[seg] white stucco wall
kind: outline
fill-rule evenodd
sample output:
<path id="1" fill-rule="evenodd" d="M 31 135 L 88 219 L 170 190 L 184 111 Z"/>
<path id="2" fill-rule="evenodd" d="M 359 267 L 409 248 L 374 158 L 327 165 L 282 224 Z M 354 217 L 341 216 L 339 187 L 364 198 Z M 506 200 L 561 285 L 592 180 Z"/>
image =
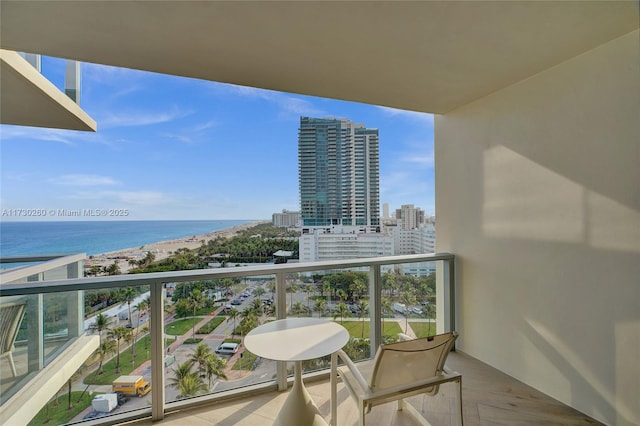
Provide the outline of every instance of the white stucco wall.
<path id="1" fill-rule="evenodd" d="M 457 254 L 459 348 L 493 366 L 609 425 L 640 424 L 640 32 L 636 31 L 435 119 L 437 251 Z"/>

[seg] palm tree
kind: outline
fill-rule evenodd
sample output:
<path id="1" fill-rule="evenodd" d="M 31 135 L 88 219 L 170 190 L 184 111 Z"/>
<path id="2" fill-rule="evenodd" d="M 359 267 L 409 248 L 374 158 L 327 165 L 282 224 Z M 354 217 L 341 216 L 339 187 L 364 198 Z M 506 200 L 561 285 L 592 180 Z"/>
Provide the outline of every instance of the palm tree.
<path id="1" fill-rule="evenodd" d="M 168 384 L 178 389 L 181 381 L 187 377 L 191 375 L 196 376 L 191 370 L 195 362 L 188 360 L 180 364 L 179 364 L 174 368 L 172 370 L 174 377 L 168 377 L 167 380 Z"/>
<path id="2" fill-rule="evenodd" d="M 423 311 L 428 321 L 428 336 L 432 335 L 431 334 L 431 319 L 436 317 L 435 316 L 435 307 L 432 303 L 427 303 L 424 307 Z"/>
<path id="3" fill-rule="evenodd" d="M 212 354 L 211 349 L 207 344 L 200 342 L 194 349 L 190 359 L 194 363 L 198 365 L 198 369 L 201 375 L 204 372 L 206 360 Z"/>
<path id="4" fill-rule="evenodd" d="M 117 356 L 116 367 L 115 366 L 116 373 L 120 373 L 120 352 L 119 348 L 120 340 L 124 338 L 130 331 L 126 328 L 122 326 L 118 326 L 108 331 L 108 337 L 116 342 L 116 352 Z"/>
<path id="5" fill-rule="evenodd" d="M 364 338 L 364 329 L 365 327 L 364 316 L 368 308 L 368 303 L 364 300 L 359 300 L 358 304 L 356 305 L 357 309 L 358 315 L 362 323 L 361 339 L 362 338 Z"/>
<path id="6" fill-rule="evenodd" d="M 205 374 L 208 380 L 209 389 L 211 386 L 213 377 L 216 376 L 222 378 L 226 380 L 227 378 L 224 368 L 226 367 L 226 360 L 221 358 L 214 354 L 210 354 L 205 361 L 204 368 Z"/>
<path id="7" fill-rule="evenodd" d="M 233 320 L 232 339 L 234 335 L 236 327 L 236 321 L 239 316 L 240 316 L 240 312 L 235 308 L 232 308 L 228 314 L 228 320 Z"/>
<path id="8" fill-rule="evenodd" d="M 408 289 L 407 289 L 401 294 L 400 299 L 401 303 L 405 304 L 406 308 L 409 309 L 409 306 L 414 304 L 418 302 L 413 292 Z M 405 333 L 407 333 L 408 327 L 408 313 L 406 310 L 403 315 L 405 316 Z"/>
<path id="9" fill-rule="evenodd" d="M 132 287 L 127 287 L 123 290 L 122 295 L 122 300 L 127 303 L 128 307 L 128 311 L 129 317 L 128 315 L 129 323 L 132 327 L 133 326 L 131 304 L 135 298 L 136 294 L 135 289 Z"/>
<path id="10" fill-rule="evenodd" d="M 116 348 L 116 341 L 109 339 L 101 342 L 97 351 L 100 360 L 98 368 L 95 375 L 99 375 L 103 373 L 103 363 L 105 358 L 111 353 L 115 352 Z"/>
<path id="11" fill-rule="evenodd" d="M 257 287 L 253 290 L 253 293 L 256 298 L 256 299 L 260 299 L 266 292 L 266 290 L 261 286 Z"/>
<path id="12" fill-rule="evenodd" d="M 197 395 L 202 393 L 208 391 L 209 389 L 202 379 L 197 375 L 188 375 L 178 382 L 177 387 L 179 391 L 179 397 L 184 398 Z"/>
<path id="13" fill-rule="evenodd" d="M 327 304 L 326 300 L 322 299 L 316 299 L 314 309 L 319 315 L 320 318 L 322 315 L 326 310 L 328 305 Z"/>
<path id="14" fill-rule="evenodd" d="M 387 297 L 383 296 L 382 298 L 381 296 L 381 309 L 382 327 L 382 331 L 384 334 L 384 319 L 385 313 L 391 312 L 392 308 L 392 307 L 390 299 Z"/>
<path id="15" fill-rule="evenodd" d="M 301 316 L 307 313 L 307 308 L 303 305 L 301 301 L 297 301 L 292 305 L 291 309 L 291 313 L 292 315 Z"/>
<path id="16" fill-rule="evenodd" d="M 106 315 L 102 313 L 99 313 L 95 318 L 95 325 L 97 332 L 98 330 L 100 345 L 102 342 L 102 331 L 107 329 L 111 322 L 111 319 Z"/>
<path id="17" fill-rule="evenodd" d="M 337 305 L 336 310 L 334 316 L 334 321 L 339 315 L 341 324 L 343 323 L 343 318 L 351 316 L 351 312 L 347 306 L 344 302 L 341 302 Z"/>
<path id="18" fill-rule="evenodd" d="M 141 313 L 147 309 L 148 307 L 146 300 L 142 300 L 134 306 L 138 313 L 136 328 L 135 328 L 133 336 L 132 353 L 132 357 L 135 357 L 135 345 L 139 327 L 140 325 L 140 321 Z M 130 323 L 132 322 L 130 318 Z"/>
<path id="19" fill-rule="evenodd" d="M 291 282 L 287 287 L 286 291 L 290 293 L 290 306 L 294 305 L 293 304 L 292 298 L 294 293 L 295 293 L 299 290 L 299 286 L 297 283 L 293 282 Z"/>
<path id="20" fill-rule="evenodd" d="M 193 289 L 190 294 L 189 301 L 192 305 L 193 309 L 193 337 L 195 337 L 196 312 L 203 306 L 204 297 L 200 289 Z"/>
<path id="21" fill-rule="evenodd" d="M 329 281 L 325 281 L 322 283 L 322 287 L 323 293 L 326 292 L 327 294 L 327 304 L 329 305 L 331 301 L 331 285 Z"/>

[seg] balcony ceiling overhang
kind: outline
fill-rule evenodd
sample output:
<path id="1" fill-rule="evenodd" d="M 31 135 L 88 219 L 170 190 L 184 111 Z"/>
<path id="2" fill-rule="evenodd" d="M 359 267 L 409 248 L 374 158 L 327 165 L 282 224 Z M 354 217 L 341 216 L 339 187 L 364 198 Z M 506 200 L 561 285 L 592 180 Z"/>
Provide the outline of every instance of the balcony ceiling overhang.
<path id="1" fill-rule="evenodd" d="M 0 50 L 0 123 L 6 124 L 65 129 L 89 131 L 96 131 L 96 123 L 84 110 L 41 74 L 15 51 Z"/>
<path id="2" fill-rule="evenodd" d="M 348 100 L 433 113 L 444 113 L 491 93 L 638 28 L 638 1 L 441 1 L 407 2 L 393 1 L 311 2 L 115 1 L 2 1 L 0 42 L 3 48 L 136 69 L 289 92 Z"/>

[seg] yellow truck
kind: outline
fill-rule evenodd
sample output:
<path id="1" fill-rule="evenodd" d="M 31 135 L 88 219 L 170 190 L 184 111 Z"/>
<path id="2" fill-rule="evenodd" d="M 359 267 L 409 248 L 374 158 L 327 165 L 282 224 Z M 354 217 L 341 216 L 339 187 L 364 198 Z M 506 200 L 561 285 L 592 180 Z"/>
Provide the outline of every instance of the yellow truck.
<path id="1" fill-rule="evenodd" d="M 143 376 L 137 375 L 126 375 L 122 376 L 112 382 L 112 392 L 119 392 L 126 395 L 142 397 L 151 391 L 151 384 L 144 380 Z"/>

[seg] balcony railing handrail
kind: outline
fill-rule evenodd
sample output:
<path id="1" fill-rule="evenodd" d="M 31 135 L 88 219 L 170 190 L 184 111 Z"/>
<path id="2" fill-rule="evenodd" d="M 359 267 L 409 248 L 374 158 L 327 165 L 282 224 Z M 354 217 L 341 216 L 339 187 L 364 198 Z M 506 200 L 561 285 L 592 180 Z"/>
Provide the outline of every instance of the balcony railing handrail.
<path id="1" fill-rule="evenodd" d="M 373 265 L 382 265 L 452 260 L 456 257 L 450 253 L 433 253 L 425 254 L 406 255 L 310 262 L 301 263 L 269 264 L 265 266 L 252 266 L 189 270 L 116 275 L 95 277 L 20 283 L 5 283 L 0 280 L 0 296 L 12 296 L 80 290 L 100 289 L 106 287 L 118 287 L 152 285 L 160 283 L 179 282 L 266 275 L 272 275 L 278 273 L 286 273 L 309 272 L 321 270 L 333 270 L 360 267 L 369 267 Z"/>
<path id="2" fill-rule="evenodd" d="M 49 271 L 53 269 L 71 265 L 82 261 L 86 259 L 86 255 L 82 252 L 77 254 L 28 256 L 20 256 L 0 258 L 0 264 L 5 263 L 16 263 L 43 262 L 32 265 L 25 265 L 5 270 L 0 273 L 0 284 L 7 283 L 23 279 Z"/>

